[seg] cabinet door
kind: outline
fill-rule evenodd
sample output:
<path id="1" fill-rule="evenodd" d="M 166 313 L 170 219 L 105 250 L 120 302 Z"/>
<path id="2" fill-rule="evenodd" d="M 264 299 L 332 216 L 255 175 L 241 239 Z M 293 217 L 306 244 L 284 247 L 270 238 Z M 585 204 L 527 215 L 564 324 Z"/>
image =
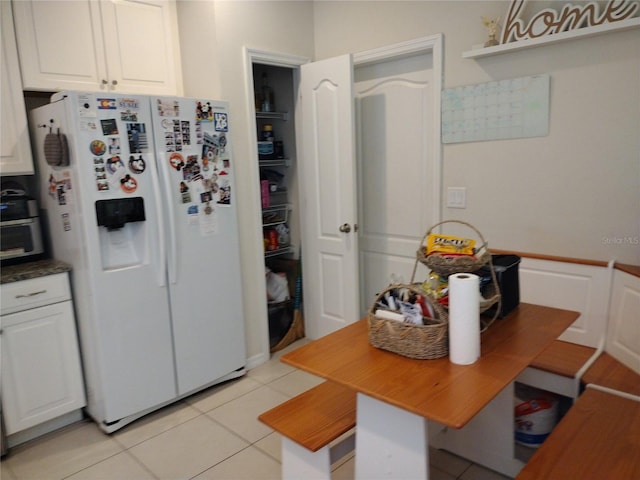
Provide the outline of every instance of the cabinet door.
<path id="1" fill-rule="evenodd" d="M 114 91 L 166 95 L 182 95 L 181 68 L 179 58 L 177 16 L 175 3 L 164 0 L 119 0 L 119 1 L 100 1 L 110 86 Z"/>
<path id="2" fill-rule="evenodd" d="M 3 411 L 7 434 L 16 433 L 85 406 L 85 398 L 72 305 L 71 301 L 68 301 L 0 317 L 2 324 L 2 392 Z"/>
<path id="3" fill-rule="evenodd" d="M 33 174 L 34 170 L 29 137 L 27 119 L 19 70 L 19 65 L 14 32 L 13 28 L 11 3 L 3 0 L 0 4 L 1 25 L 2 29 L 0 95 L 1 114 L 0 163 L 0 174 L 5 175 L 14 175 Z"/>
<path id="4" fill-rule="evenodd" d="M 94 91 L 107 88 L 103 81 L 107 82 L 99 7 L 96 2 L 89 0 L 65 1 L 48 1 L 22 0 L 13 2 L 15 22 L 23 85 L 24 90 L 89 90 Z"/>

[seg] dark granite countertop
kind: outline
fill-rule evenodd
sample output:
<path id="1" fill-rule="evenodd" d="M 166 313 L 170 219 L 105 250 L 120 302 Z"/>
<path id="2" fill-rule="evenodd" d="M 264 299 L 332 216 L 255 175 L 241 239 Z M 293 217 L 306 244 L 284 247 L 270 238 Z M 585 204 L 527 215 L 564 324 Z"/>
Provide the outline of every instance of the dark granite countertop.
<path id="1" fill-rule="evenodd" d="M 71 266 L 64 262 L 52 259 L 47 259 L 27 263 L 7 266 L 3 266 L 0 271 L 0 284 L 10 283 L 25 280 L 61 273 L 67 272 L 71 270 Z"/>

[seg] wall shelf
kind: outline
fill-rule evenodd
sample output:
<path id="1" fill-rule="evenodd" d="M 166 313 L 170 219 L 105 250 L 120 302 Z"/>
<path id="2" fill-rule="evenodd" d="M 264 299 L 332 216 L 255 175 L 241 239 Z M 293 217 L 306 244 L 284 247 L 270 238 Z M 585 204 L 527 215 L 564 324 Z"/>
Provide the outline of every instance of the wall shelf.
<path id="1" fill-rule="evenodd" d="M 463 52 L 462 58 L 479 58 L 498 55 L 558 42 L 599 35 L 607 33 L 627 30 L 640 27 L 640 17 L 636 17 L 629 19 L 590 27 L 586 27 L 536 38 L 517 41 L 490 47 L 477 48 L 469 51 Z"/>

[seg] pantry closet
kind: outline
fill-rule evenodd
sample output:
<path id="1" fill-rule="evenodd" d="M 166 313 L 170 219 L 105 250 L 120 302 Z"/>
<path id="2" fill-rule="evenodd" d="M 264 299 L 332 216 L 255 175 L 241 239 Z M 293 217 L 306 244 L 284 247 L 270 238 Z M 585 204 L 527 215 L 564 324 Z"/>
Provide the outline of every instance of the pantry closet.
<path id="1" fill-rule="evenodd" d="M 282 178 L 288 178 L 288 217 L 292 249 L 286 256 L 296 258 L 301 252 L 304 269 L 305 327 L 306 336 L 316 338 L 355 321 L 365 313 L 371 298 L 395 276 L 410 280 L 417 245 L 425 229 L 440 220 L 441 153 L 439 116 L 442 67 L 442 37 L 436 35 L 365 52 L 314 62 L 286 63 L 272 60 L 262 51 L 253 63 L 254 104 L 266 70 L 268 86 L 273 89 L 275 112 L 288 111 L 286 119 L 260 118 L 262 113 L 256 108 L 256 143 L 265 123 L 272 125 L 275 140 L 282 138 L 285 156 L 291 159 Z M 291 107 L 281 104 L 280 69 L 291 72 Z M 420 192 L 420 202 L 411 201 L 416 191 Z M 265 240 L 267 258 L 272 246 Z M 295 198 L 294 187 L 303 196 Z M 270 182 L 266 185 L 277 192 Z M 287 144 L 296 146 L 295 152 Z"/>

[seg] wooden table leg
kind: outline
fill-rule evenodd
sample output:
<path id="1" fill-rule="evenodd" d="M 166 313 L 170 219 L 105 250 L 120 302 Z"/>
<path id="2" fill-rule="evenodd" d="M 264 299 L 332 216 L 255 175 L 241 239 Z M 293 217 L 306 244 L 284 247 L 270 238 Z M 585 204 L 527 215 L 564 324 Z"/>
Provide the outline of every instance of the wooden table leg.
<path id="1" fill-rule="evenodd" d="M 357 413 L 355 471 L 356 479 L 368 480 L 379 479 L 412 479 L 429 480 L 428 432 L 426 419 L 404 410 L 362 394 L 358 392 L 357 403 Z"/>

